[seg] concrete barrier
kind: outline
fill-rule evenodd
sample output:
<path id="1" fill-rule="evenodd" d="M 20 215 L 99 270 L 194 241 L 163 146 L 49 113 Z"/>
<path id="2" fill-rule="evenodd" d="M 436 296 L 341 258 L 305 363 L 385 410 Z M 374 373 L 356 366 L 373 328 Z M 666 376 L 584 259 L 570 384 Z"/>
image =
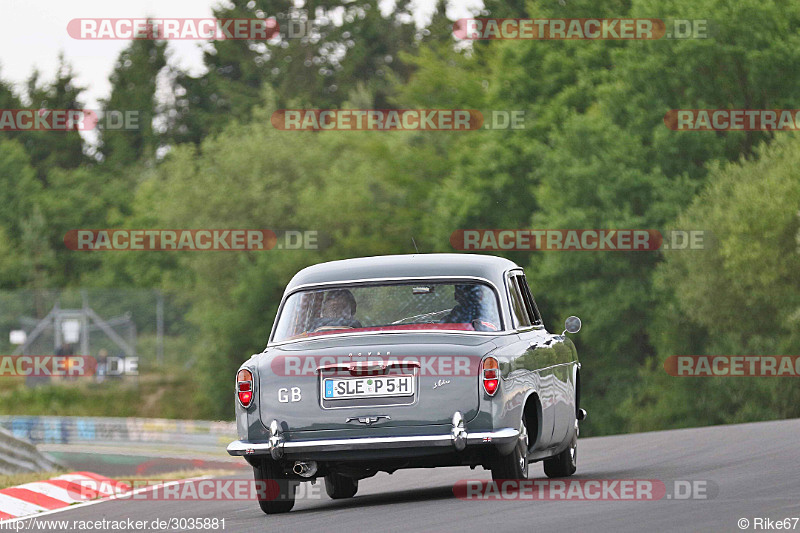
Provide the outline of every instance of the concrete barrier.
<path id="1" fill-rule="evenodd" d="M 101 446 L 135 447 L 139 445 L 186 449 L 200 451 L 223 451 L 229 442 L 237 438 L 235 422 L 135 418 L 91 417 L 67 417 L 23 416 L 0 416 L 0 428 L 4 428 L 17 437 L 39 444 L 83 444 Z"/>

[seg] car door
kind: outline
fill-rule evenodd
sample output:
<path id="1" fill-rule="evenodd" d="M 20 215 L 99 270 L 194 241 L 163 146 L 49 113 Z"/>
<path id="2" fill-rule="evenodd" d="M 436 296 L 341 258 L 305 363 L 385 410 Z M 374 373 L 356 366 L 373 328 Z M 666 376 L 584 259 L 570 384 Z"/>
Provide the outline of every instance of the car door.
<path id="1" fill-rule="evenodd" d="M 510 271 L 507 277 L 507 282 L 512 318 L 520 340 L 515 351 L 518 355 L 514 365 L 515 372 L 520 372 L 526 375 L 530 386 L 534 388 L 538 394 L 542 409 L 541 432 L 536 439 L 534 450 L 547 449 L 552 443 L 555 414 L 555 399 L 552 370 L 553 350 L 547 346 L 548 334 L 532 309 L 527 303 L 525 293 L 527 287 L 522 271 Z M 532 427 L 528 432 L 533 433 Z"/>
<path id="2" fill-rule="evenodd" d="M 543 366 L 540 372 L 543 377 L 543 388 L 547 394 L 548 404 L 553 412 L 553 423 L 552 444 L 556 445 L 562 442 L 566 437 L 573 424 L 576 410 L 573 375 L 574 357 L 574 345 L 563 335 L 550 333 L 545 329 L 542 319 L 524 275 L 520 274 L 517 279 L 527 309 L 531 316 L 531 320 L 535 327 L 543 334 L 538 341 L 534 350 L 539 354 L 537 358 Z"/>

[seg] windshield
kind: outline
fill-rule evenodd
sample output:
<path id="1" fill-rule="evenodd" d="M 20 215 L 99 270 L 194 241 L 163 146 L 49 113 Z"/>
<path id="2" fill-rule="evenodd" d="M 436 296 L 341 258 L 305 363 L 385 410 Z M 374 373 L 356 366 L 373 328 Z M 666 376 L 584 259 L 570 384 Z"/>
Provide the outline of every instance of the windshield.
<path id="1" fill-rule="evenodd" d="M 421 282 L 340 287 L 320 290 L 299 291 L 288 297 L 279 318 L 272 342 L 278 342 L 307 336 L 360 331 L 429 330 L 498 331 L 502 329 L 496 293 L 489 286 L 478 282 L 439 283 Z"/>

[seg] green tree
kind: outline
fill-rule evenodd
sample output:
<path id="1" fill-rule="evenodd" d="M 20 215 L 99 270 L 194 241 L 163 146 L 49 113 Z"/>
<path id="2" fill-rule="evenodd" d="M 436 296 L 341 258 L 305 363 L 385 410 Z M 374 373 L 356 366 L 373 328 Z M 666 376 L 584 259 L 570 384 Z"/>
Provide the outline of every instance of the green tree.
<path id="1" fill-rule="evenodd" d="M 22 105 L 20 100 L 14 91 L 12 85 L 6 82 L 0 78 L 0 109 L 6 109 L 10 110 L 15 109 L 20 109 Z M 2 131 L 0 134 L 0 138 L 9 139 L 19 138 L 21 132 L 9 131 Z"/>
<path id="2" fill-rule="evenodd" d="M 318 231 L 324 245 L 318 250 L 280 250 L 235 254 L 223 252 L 177 254 L 178 270 L 169 277 L 172 289 L 190 289 L 193 304 L 192 319 L 203 331 L 198 350 L 204 393 L 198 397 L 208 416 L 230 416 L 229 378 L 247 356 L 263 349 L 285 284 L 298 269 L 317 262 L 347 257 L 413 251 L 411 239 L 422 231 L 418 212 L 427 208 L 428 185 L 446 174 L 446 165 L 434 150 L 409 145 L 410 134 L 377 135 L 367 132 L 287 132 L 274 129 L 268 120 L 276 105 L 274 96 L 267 90 L 262 98 L 271 105 L 255 109 L 251 123 L 229 125 L 220 135 L 207 138 L 200 147 L 181 146 L 172 151 L 156 172 L 137 189 L 136 212 L 154 215 L 161 227 L 271 228 Z M 269 157 L 264 157 L 264 147 L 269 146 Z"/>
<path id="3" fill-rule="evenodd" d="M 261 104 L 261 88 L 267 84 L 274 90 L 279 107 L 300 106 L 323 108 L 337 108 L 357 90 L 366 91 L 372 104 L 380 108 L 387 107 L 394 87 L 390 73 L 406 80 L 411 70 L 399 61 L 398 54 L 414 46 L 416 33 L 410 13 L 409 0 L 396 3 L 392 12 L 385 16 L 381 14 L 377 0 L 360 0 L 356 2 L 329 0 L 307 3 L 302 6 L 286 0 L 236 0 L 214 10 L 216 18 L 259 18 L 275 16 L 280 24 L 280 36 L 266 42 L 249 40 L 223 40 L 213 42 L 203 56 L 207 73 L 196 77 L 179 71 L 174 72 L 175 114 L 169 125 L 172 138 L 178 142 L 199 142 L 209 134 L 220 132 L 230 120 L 249 121 L 251 108 Z M 303 35 L 309 27 L 311 33 Z"/>
<path id="4" fill-rule="evenodd" d="M 160 142 L 159 135 L 153 130 L 153 120 L 158 114 L 156 98 L 157 80 L 159 74 L 166 65 L 165 51 L 167 42 L 144 39 L 132 41 L 130 45 L 120 53 L 110 78 L 111 92 L 109 98 L 102 101 L 102 115 L 105 119 L 104 124 L 118 124 L 129 113 L 135 113 L 137 127 L 133 129 L 112 129 L 108 127 L 100 130 L 100 149 L 107 167 L 124 167 L 139 162 L 153 162 Z M 111 114 L 120 118 L 112 120 Z"/>
<path id="5" fill-rule="evenodd" d="M 629 430 L 639 430 L 749 421 L 800 416 L 800 394 L 792 378 L 685 378 L 668 376 L 662 365 L 670 355 L 767 355 L 796 354 L 800 348 L 798 325 L 800 318 L 800 253 L 798 247 L 800 227 L 800 182 L 796 170 L 800 157 L 800 138 L 786 133 L 769 145 L 763 144 L 755 150 L 755 159 L 714 166 L 711 170 L 708 184 L 676 221 L 675 228 L 705 230 L 710 237 L 705 240 L 706 250 L 671 251 L 658 271 L 657 285 L 667 296 L 651 328 L 658 353 L 639 374 L 639 385 L 633 389 L 622 409 L 630 414 Z"/>
<path id="6" fill-rule="evenodd" d="M 451 174 L 433 194 L 438 199 L 426 225 L 434 242 L 443 243 L 458 228 L 586 228 L 663 228 L 690 202 L 705 180 L 707 165 L 748 155 L 753 142 L 771 135 L 750 133 L 688 134 L 668 130 L 662 118 L 670 108 L 792 108 L 796 90 L 773 77 L 762 87 L 763 69 L 798 73 L 797 49 L 784 50 L 785 43 L 797 42 L 798 9 L 777 3 L 716 1 L 699 4 L 678 0 L 667 2 L 639 1 L 598 4 L 580 1 L 528 5 L 529 16 L 544 18 L 574 18 L 612 16 L 710 19 L 710 39 L 633 41 L 496 41 L 468 47 L 473 65 L 458 82 L 436 86 L 438 71 L 447 79 L 452 58 L 435 59 L 429 52 L 419 54 L 418 70 L 399 94 L 455 101 L 478 83 L 485 89 L 483 101 L 488 109 L 525 111 L 525 130 L 482 132 L 450 147 Z M 615 408 L 637 378 L 637 370 L 655 351 L 652 325 L 660 304 L 668 309 L 670 298 L 651 281 L 660 259 L 656 254 L 590 254 L 546 252 L 534 254 L 505 254 L 528 266 L 528 276 L 549 315 L 545 323 L 554 328 L 570 313 L 582 315 L 587 326 L 576 341 L 593 378 L 584 381 L 588 399 L 599 413 L 586 423 L 589 434 L 623 431 L 628 414 Z M 752 15 L 769 31 L 752 32 Z"/>
<path id="7" fill-rule="evenodd" d="M 0 204 L 2 208 L 0 212 L 0 224 L 8 229 L 13 237 L 18 237 L 21 233 L 21 221 L 32 212 L 36 196 L 41 192 L 43 186 L 38 181 L 30 159 L 24 148 L 19 142 L 12 140 L 0 140 Z"/>
<path id="8" fill-rule="evenodd" d="M 87 162 L 83 149 L 84 142 L 76 126 L 72 131 L 26 131 L 20 137 L 42 182 L 46 184 L 48 172 L 54 168 L 68 169 L 77 167 Z M 85 89 L 76 85 L 74 72 L 63 55 L 59 55 L 59 61 L 54 81 L 50 83 L 40 83 L 38 72 L 34 72 L 29 78 L 27 84 L 27 101 L 25 105 L 34 109 L 57 110 L 70 110 L 83 109 L 83 104 L 79 96 Z"/>

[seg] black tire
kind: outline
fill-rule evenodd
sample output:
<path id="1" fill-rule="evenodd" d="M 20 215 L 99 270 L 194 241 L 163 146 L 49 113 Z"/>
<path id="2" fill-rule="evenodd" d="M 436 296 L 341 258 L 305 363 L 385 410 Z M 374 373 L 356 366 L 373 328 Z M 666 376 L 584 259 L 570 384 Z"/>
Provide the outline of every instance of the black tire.
<path id="1" fill-rule="evenodd" d="M 263 480 L 266 484 L 265 490 L 258 491 L 260 487 L 256 486 L 259 496 L 258 502 L 261 509 L 265 514 L 276 514 L 289 512 L 294 507 L 296 490 L 298 483 L 299 482 L 287 479 L 278 463 L 270 459 L 263 459 L 260 463 L 254 466 L 254 477 L 256 482 Z M 260 498 L 261 494 L 265 494 L 265 498 Z"/>
<path id="2" fill-rule="evenodd" d="M 358 480 L 343 476 L 333 473 L 325 476 L 325 486 L 326 492 L 331 499 L 342 499 L 354 497 L 358 489 Z"/>
<path id="3" fill-rule="evenodd" d="M 527 427 L 523 419 L 520 425 L 520 437 L 517 445 L 511 453 L 505 456 L 499 456 L 491 470 L 493 480 L 520 479 L 527 479 L 529 471 L 528 452 L 529 445 Z"/>
<path id="4" fill-rule="evenodd" d="M 577 468 L 578 422 L 576 418 L 575 423 L 575 431 L 571 443 L 564 451 L 553 457 L 544 460 L 544 472 L 548 477 L 553 478 L 569 477 L 575 473 Z"/>

